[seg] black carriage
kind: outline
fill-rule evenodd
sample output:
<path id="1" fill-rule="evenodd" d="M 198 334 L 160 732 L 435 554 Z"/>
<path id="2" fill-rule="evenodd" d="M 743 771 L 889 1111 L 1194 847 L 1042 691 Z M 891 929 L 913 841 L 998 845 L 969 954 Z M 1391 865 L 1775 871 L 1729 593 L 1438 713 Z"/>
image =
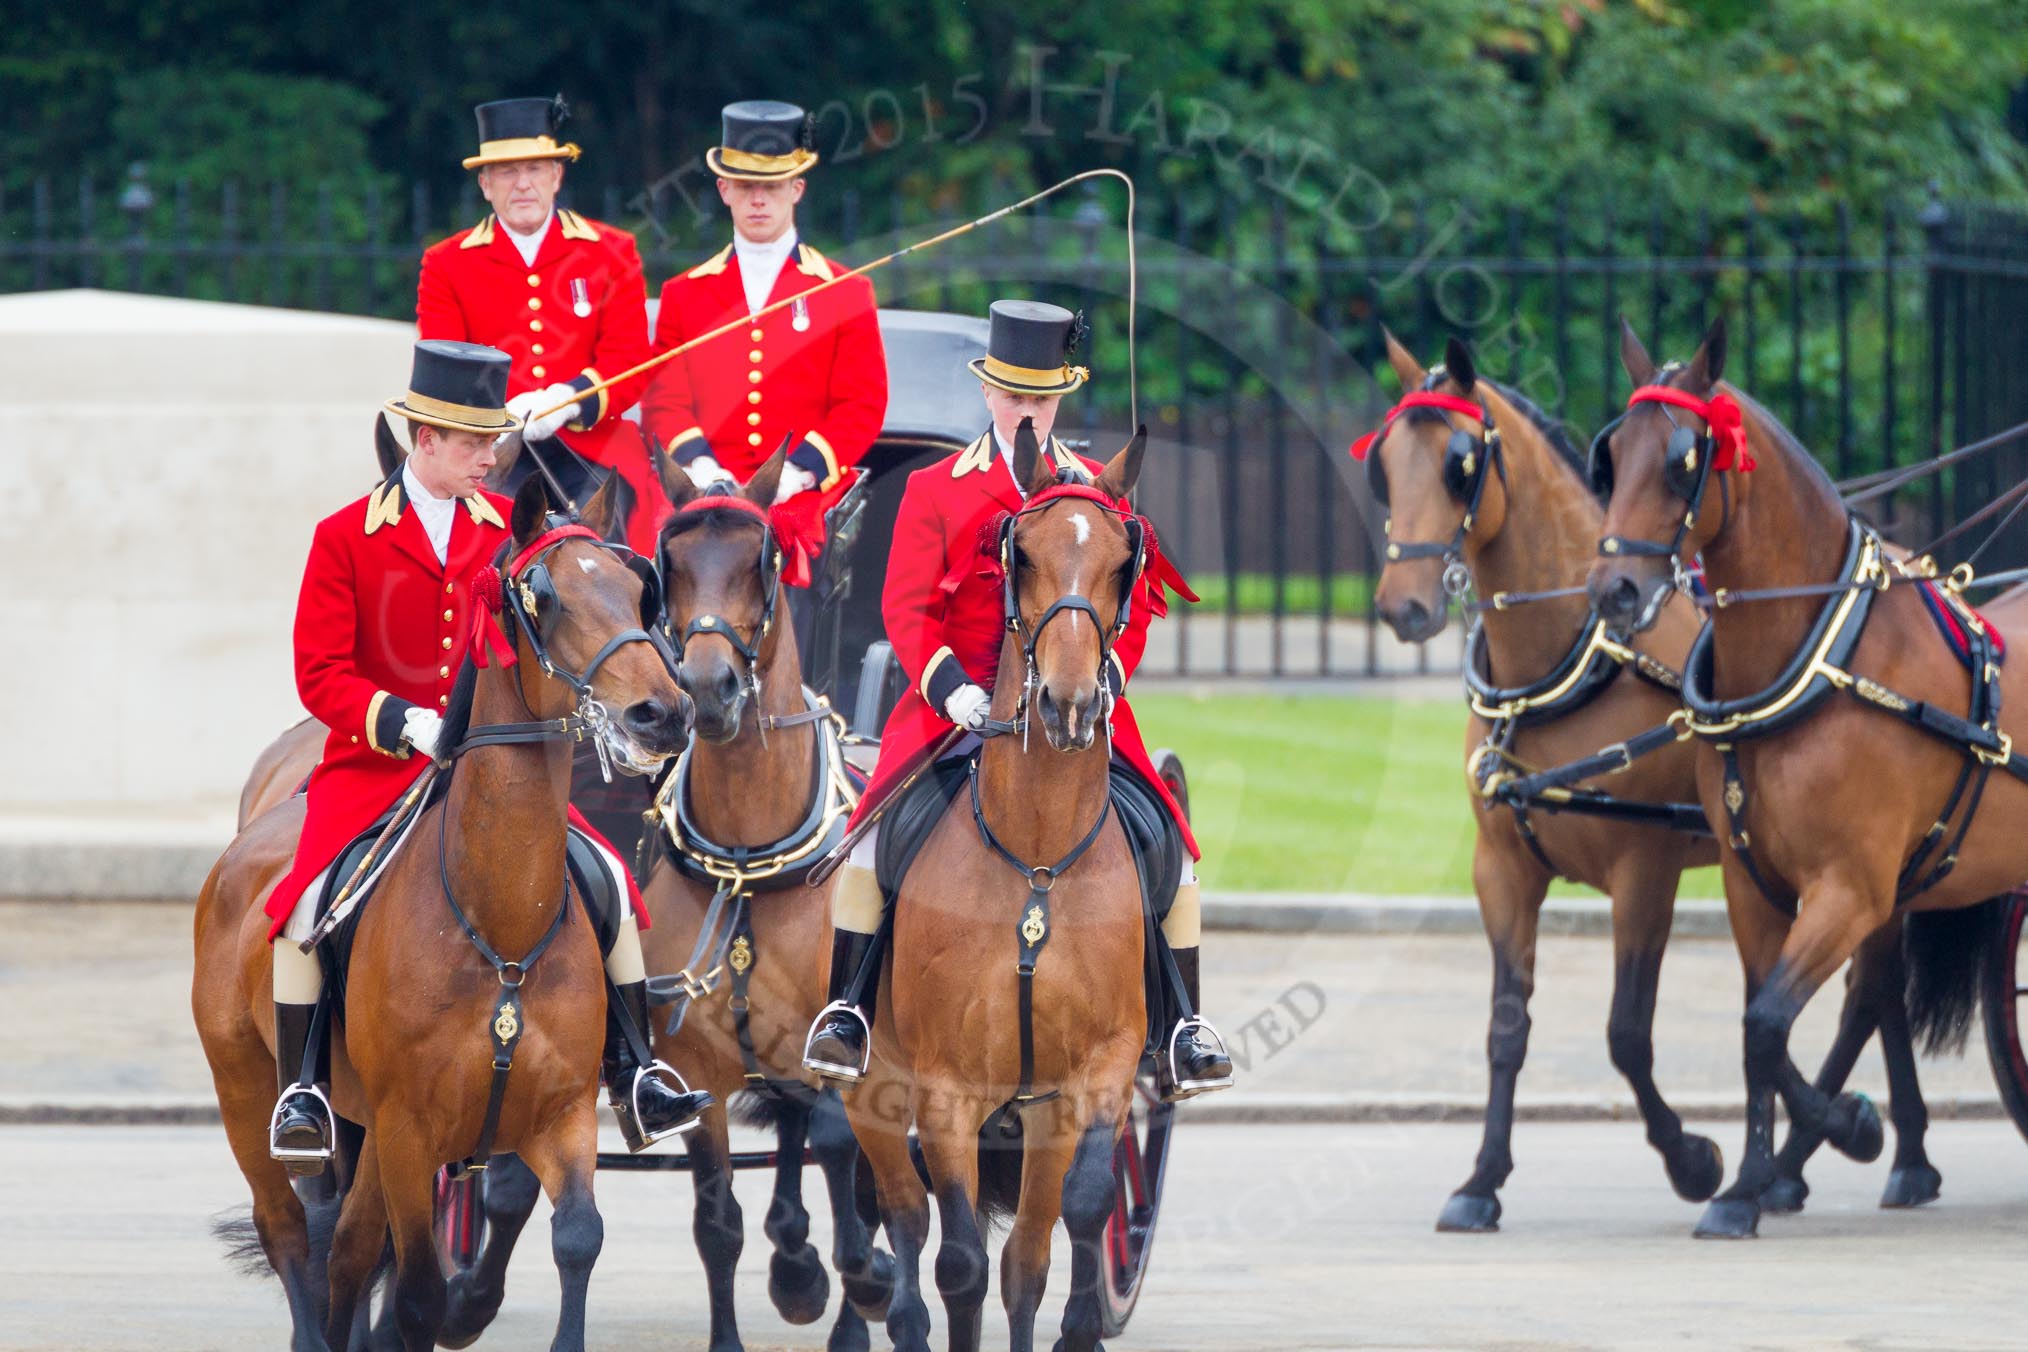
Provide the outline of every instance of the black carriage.
<path id="1" fill-rule="evenodd" d="M 982 318 L 903 310 L 880 310 L 878 317 L 891 378 L 889 404 L 881 434 L 860 462 L 863 478 L 826 518 L 827 547 L 799 631 L 810 681 L 846 719 L 855 741 L 869 752 L 908 679 L 885 641 L 881 599 L 894 524 L 909 474 L 968 446 L 986 427 L 977 383 L 965 363 L 985 350 L 989 324 Z M 1103 1335 L 1114 1336 L 1127 1327 L 1149 1262 L 1170 1152 L 1175 1106 L 1159 1100 L 1151 1062 L 1142 1066 L 1133 1110 L 1115 1152 L 1115 1208 L 1106 1226 L 1101 1301 Z M 438 1243 L 447 1271 L 469 1267 L 484 1244 L 486 1220 L 479 1193 L 484 1175 L 455 1179 L 446 1170 L 437 1183 Z M 600 1153 L 599 1168 L 620 1171 L 684 1171 L 690 1162 L 682 1153 Z M 1182 766 L 1172 751 L 1155 752 L 1158 770 L 1187 813 L 1188 793 Z M 774 1169 L 777 1151 L 734 1152 L 729 1162 L 733 1169 Z M 628 804 L 617 819 L 638 821 L 638 806 Z"/>

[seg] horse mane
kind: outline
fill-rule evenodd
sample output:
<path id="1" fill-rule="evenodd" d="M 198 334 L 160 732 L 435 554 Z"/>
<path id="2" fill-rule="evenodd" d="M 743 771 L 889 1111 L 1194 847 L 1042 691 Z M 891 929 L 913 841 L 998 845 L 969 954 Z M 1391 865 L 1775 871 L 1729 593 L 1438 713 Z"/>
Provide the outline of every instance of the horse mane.
<path id="1" fill-rule="evenodd" d="M 439 749 L 447 751 L 462 742 L 469 731 L 476 689 L 477 668 L 468 654 L 461 665 L 447 706 L 444 711 L 439 740 Z"/>
<path id="2" fill-rule="evenodd" d="M 1772 440 L 1805 466 L 1805 476 L 1812 479 L 1833 501 L 1842 501 L 1834 482 L 1809 450 L 1784 423 L 1752 396 L 1738 387 L 1727 382 L 1722 385 L 1744 408 L 1758 419 Z"/>

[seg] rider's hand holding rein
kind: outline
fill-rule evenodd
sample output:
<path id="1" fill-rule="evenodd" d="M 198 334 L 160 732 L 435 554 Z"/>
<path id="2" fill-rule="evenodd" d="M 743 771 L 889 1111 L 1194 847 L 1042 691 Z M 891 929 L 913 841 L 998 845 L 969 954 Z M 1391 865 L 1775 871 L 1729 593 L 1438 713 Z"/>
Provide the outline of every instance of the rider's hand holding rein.
<path id="1" fill-rule="evenodd" d="M 436 711 L 420 708 L 411 708 L 405 712 L 401 739 L 426 756 L 434 758 L 442 727 L 442 718 Z"/>

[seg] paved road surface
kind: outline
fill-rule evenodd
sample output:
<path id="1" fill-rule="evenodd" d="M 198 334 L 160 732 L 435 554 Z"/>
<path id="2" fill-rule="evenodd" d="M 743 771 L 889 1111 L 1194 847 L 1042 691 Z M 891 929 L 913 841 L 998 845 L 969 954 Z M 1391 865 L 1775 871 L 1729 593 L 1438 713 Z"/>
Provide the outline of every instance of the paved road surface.
<path id="1" fill-rule="evenodd" d="M 1671 1199 L 1638 1133 L 1617 1125 L 1535 1125 L 1524 1133 L 1503 1234 L 1487 1237 L 1436 1236 L 1431 1220 L 1472 1150 L 1476 1133 L 1466 1126 L 1203 1126 L 1182 1131 L 1153 1275 L 1132 1328 L 1115 1349 L 1562 1348 L 1975 1349 L 2028 1347 L 2022 1276 L 2028 1255 L 2028 1146 L 2003 1122 L 1949 1122 L 1933 1131 L 1932 1152 L 1945 1177 L 1945 1201 L 1916 1213 L 1881 1213 L 1873 1206 L 1886 1166 L 1820 1165 L 1808 1216 L 1766 1221 L 1759 1242 L 1709 1245 L 1686 1237 L 1696 1209 Z M 281 1346 L 287 1326 L 277 1287 L 228 1273 L 205 1229 L 208 1216 L 246 1195 L 215 1128 L 0 1127 L 0 1349 L 147 1349 L 226 1351 Z M 592 1345 L 604 1349 L 699 1348 L 706 1328 L 685 1188 L 679 1180 L 607 1175 L 600 1183 L 608 1240 L 592 1286 Z M 556 1286 L 539 1217 L 511 1275 L 507 1310 L 481 1347 L 543 1348 L 553 1327 Z M 764 1178 L 739 1183 L 751 1228 L 738 1293 L 749 1349 L 821 1349 L 823 1327 L 786 1329 L 765 1298 Z M 985 1346 L 1005 1345 L 993 1301 Z M 1052 1280 L 1051 1331 L 1068 1273 Z M 1737 1128 L 1719 1131 L 1731 1155 Z"/>

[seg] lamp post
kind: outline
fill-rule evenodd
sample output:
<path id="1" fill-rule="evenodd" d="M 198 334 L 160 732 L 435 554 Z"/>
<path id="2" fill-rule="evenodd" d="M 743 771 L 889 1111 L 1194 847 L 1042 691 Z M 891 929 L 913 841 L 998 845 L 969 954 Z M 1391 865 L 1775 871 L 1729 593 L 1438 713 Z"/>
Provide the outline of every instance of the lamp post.
<path id="1" fill-rule="evenodd" d="M 147 215 L 155 206 L 155 196 L 147 181 L 147 165 L 143 160 L 130 163 L 127 173 L 127 181 L 118 198 L 118 206 L 127 218 L 129 227 L 126 248 L 128 256 L 128 287 L 132 292 L 141 290 L 141 263 L 145 245 L 144 228 Z"/>

